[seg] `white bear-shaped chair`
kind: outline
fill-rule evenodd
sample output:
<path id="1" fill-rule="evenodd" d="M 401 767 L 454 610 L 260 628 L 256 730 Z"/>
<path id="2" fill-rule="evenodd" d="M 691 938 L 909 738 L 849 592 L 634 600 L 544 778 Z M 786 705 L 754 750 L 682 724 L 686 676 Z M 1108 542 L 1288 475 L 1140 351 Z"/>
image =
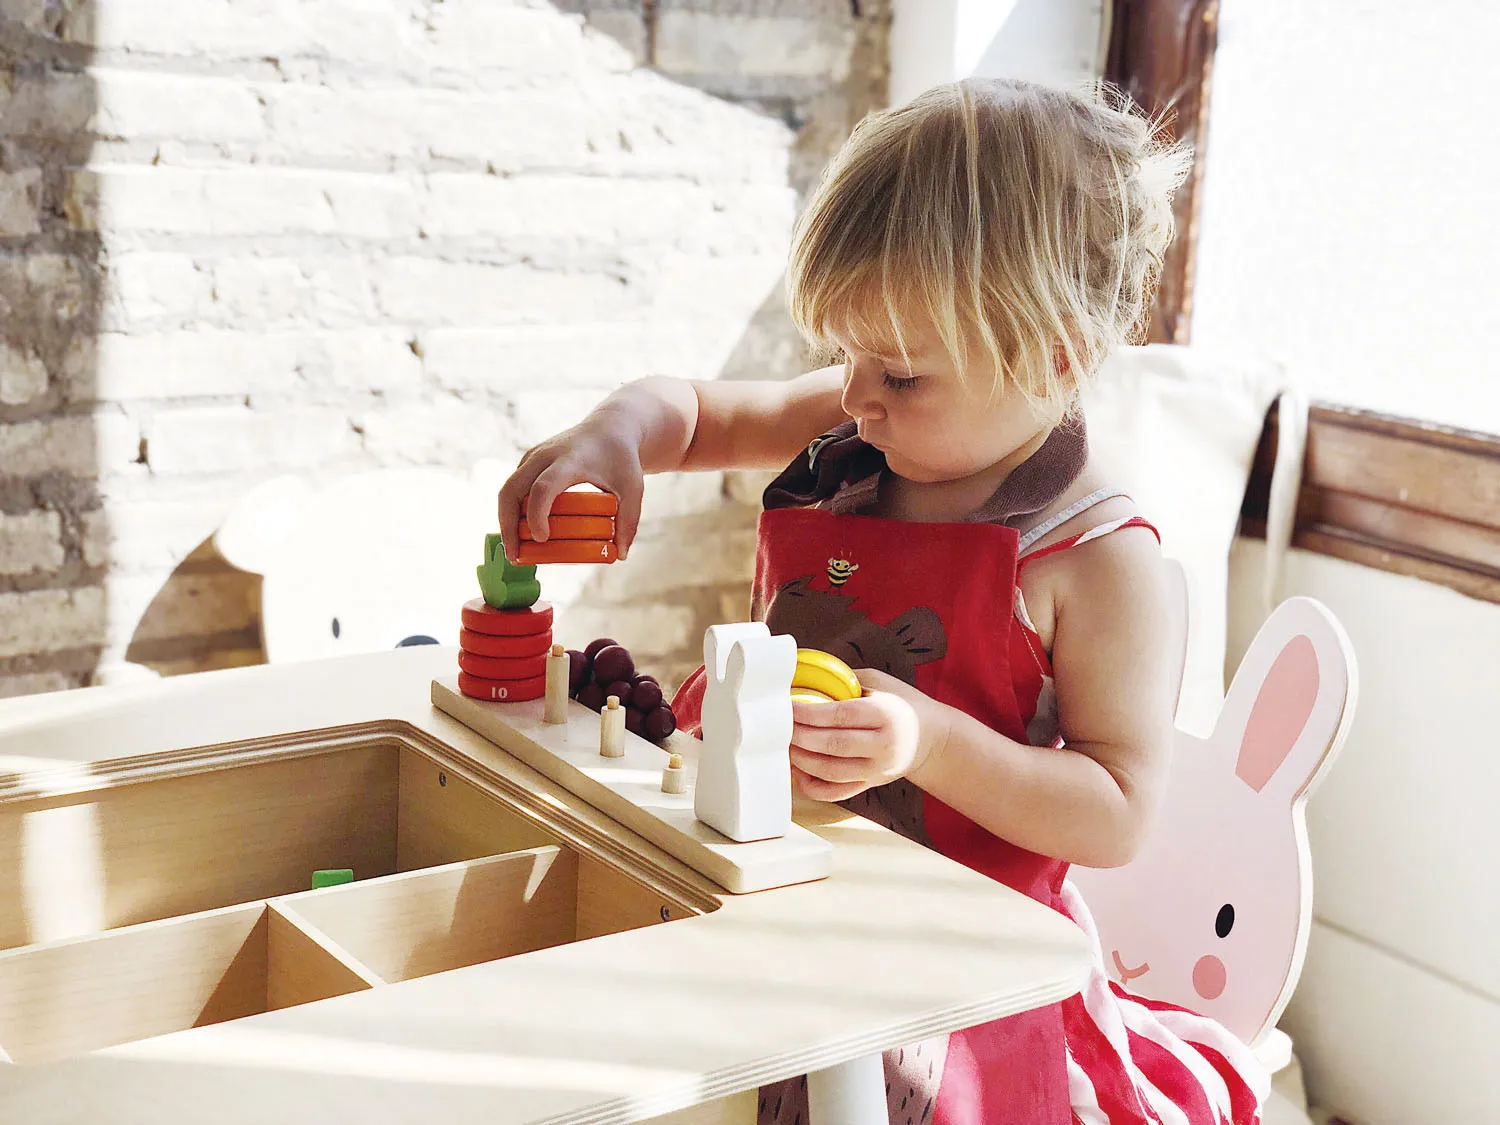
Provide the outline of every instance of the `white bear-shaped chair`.
<path id="1" fill-rule="evenodd" d="M 262 638 L 267 660 L 273 663 L 376 651 L 423 642 L 456 645 L 462 602 L 479 595 L 474 569 L 482 561 L 484 537 L 496 525 L 495 499 L 503 466 L 486 462 L 467 478 L 438 468 L 411 467 L 363 471 L 318 486 L 294 475 L 274 478 L 249 491 L 232 509 L 214 537 L 217 548 L 234 567 L 262 575 Z"/>
<path id="2" fill-rule="evenodd" d="M 1307 798 L 1326 773 L 1344 742 L 1354 709 L 1358 679 L 1353 650 L 1341 625 L 1321 603 L 1300 596 L 1283 602 L 1260 629 L 1237 672 L 1212 735 L 1203 741 L 1179 730 L 1158 822 L 1142 849 L 1128 865 L 1108 870 L 1073 867 L 1070 877 L 1093 914 L 1107 968 L 1130 992 L 1195 1010 L 1218 1021 L 1250 1047 L 1263 1047 L 1291 996 L 1301 970 L 1311 919 L 1312 872 L 1303 810 Z"/>

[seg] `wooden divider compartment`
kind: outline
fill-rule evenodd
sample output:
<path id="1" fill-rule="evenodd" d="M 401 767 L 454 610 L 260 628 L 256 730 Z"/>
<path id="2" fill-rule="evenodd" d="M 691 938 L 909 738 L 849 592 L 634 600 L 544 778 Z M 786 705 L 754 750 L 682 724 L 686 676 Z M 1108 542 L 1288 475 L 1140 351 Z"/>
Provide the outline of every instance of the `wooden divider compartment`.
<path id="1" fill-rule="evenodd" d="M 0 952 L 0 1037 L 15 1064 L 39 1063 L 127 1042 L 234 1019 L 372 987 L 379 979 L 344 953 L 329 948 L 320 935 L 307 933 L 273 904 L 255 903 L 113 930 L 105 933 Z"/>
<path id="2" fill-rule="evenodd" d="M 366 745 L 17 802 L 0 809 L 0 950 L 291 894 L 309 888 L 313 870 L 348 867 L 361 879 L 560 842 L 555 833 L 476 786 L 448 773 L 440 763 L 393 739 Z"/>
<path id="3" fill-rule="evenodd" d="M 0 808 L 0 1063 L 34 1064 L 686 916 L 701 910 L 577 842 L 575 837 L 462 776 L 459 769 L 393 736 L 355 745 L 9 802 Z M 319 868 L 351 868 L 356 882 L 316 891 L 307 888 Z"/>
<path id="4" fill-rule="evenodd" d="M 579 862 L 576 853 L 554 845 L 333 887 L 278 900 L 277 905 L 364 965 L 384 981 L 392 983 L 570 942 L 577 936 Z"/>

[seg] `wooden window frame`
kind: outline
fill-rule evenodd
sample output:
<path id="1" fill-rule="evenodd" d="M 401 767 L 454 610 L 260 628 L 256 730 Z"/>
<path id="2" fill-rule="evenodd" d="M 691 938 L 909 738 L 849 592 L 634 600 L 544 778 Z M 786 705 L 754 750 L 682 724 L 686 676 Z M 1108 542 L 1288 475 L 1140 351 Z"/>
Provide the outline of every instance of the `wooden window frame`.
<path id="1" fill-rule="evenodd" d="M 1321 402 L 1311 407 L 1302 483 L 1292 541 L 1298 548 L 1447 586 L 1475 598 L 1500 604 L 1500 437 L 1388 416 Z M 1178 234 L 1165 260 L 1147 337 L 1151 342 L 1189 343 L 1203 153 L 1207 145 L 1213 57 L 1217 43 L 1219 0 L 1113 0 L 1104 76 L 1152 113 L 1167 111 L 1166 131 L 1194 145 L 1194 168 L 1174 203 Z M 1278 425 L 1274 408 L 1267 420 L 1242 508 L 1242 533 L 1263 538 Z"/>

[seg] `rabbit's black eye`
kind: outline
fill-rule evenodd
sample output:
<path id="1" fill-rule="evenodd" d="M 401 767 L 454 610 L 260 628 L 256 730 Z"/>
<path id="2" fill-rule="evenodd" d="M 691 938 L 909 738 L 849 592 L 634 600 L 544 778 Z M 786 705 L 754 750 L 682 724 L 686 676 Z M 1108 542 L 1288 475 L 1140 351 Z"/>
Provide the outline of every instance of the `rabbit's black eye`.
<path id="1" fill-rule="evenodd" d="M 341 629 L 339 620 L 336 617 L 332 619 L 331 626 L 332 635 L 336 640 L 340 635 Z"/>
<path id="2" fill-rule="evenodd" d="M 1235 912 L 1233 906 L 1225 903 L 1220 909 L 1215 919 L 1215 930 L 1218 937 L 1223 938 L 1227 937 L 1231 931 L 1235 920 Z"/>

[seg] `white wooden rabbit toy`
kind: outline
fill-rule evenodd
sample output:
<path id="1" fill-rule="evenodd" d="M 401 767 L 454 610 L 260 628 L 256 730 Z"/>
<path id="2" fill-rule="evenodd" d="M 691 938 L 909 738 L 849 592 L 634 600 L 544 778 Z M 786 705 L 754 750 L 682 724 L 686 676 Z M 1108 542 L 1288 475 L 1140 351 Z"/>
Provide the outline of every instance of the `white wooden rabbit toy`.
<path id="1" fill-rule="evenodd" d="M 790 635 L 771 635 L 765 623 L 755 622 L 710 626 L 705 633 L 704 650 L 706 686 L 702 709 L 702 745 L 694 793 L 694 816 L 736 842 L 783 837 L 791 825 L 791 782 L 789 748 L 793 729 L 790 691 L 797 660 L 796 642 Z"/>
<path id="2" fill-rule="evenodd" d="M 1311 920 L 1311 869 L 1303 806 L 1342 746 L 1354 708 L 1357 669 L 1348 637 L 1328 609 L 1308 598 L 1284 601 L 1261 628 L 1240 666 L 1213 734 L 1205 741 L 1179 731 L 1159 819 L 1143 849 L 1127 866 L 1106 870 L 1073 867 L 1070 876 L 1093 914 L 1109 974 L 1132 993 L 1195 1010 L 1218 1021 L 1250 1046 L 1275 1025 L 1299 976 Z"/>

